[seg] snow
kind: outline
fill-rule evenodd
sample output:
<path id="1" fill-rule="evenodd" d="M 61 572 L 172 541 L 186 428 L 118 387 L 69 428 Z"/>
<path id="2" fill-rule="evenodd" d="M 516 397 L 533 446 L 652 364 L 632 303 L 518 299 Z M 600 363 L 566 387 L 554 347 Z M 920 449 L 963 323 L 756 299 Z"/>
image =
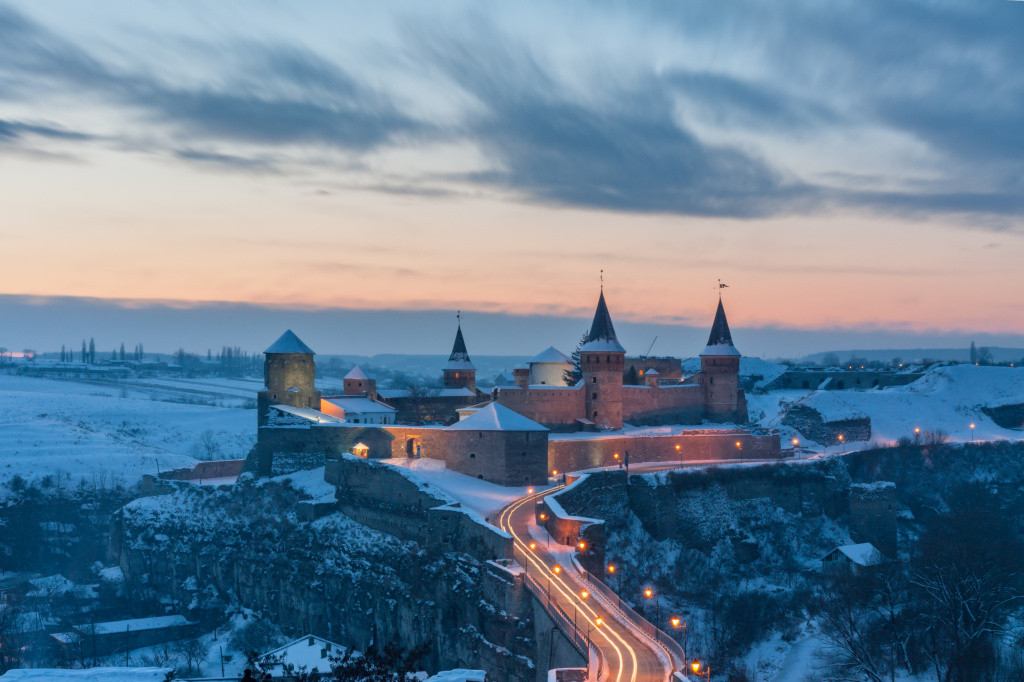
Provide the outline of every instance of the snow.
<path id="1" fill-rule="evenodd" d="M 182 616 L 178 615 L 163 616 L 97 623 L 93 626 L 96 634 L 122 633 L 126 631 L 137 632 L 143 630 L 151 630 L 191 625 L 192 623 Z M 80 628 L 85 626 L 77 626 Z"/>
<path id="2" fill-rule="evenodd" d="M 476 393 L 467 388 L 459 388 L 455 389 L 441 389 L 433 390 L 429 393 L 429 397 L 476 397 Z M 383 389 L 376 392 L 380 397 L 386 399 L 393 399 L 406 398 L 410 396 L 408 389 Z"/>
<path id="3" fill-rule="evenodd" d="M 486 671 L 478 670 L 462 669 L 462 668 L 439 672 L 435 675 L 428 678 L 424 682 L 485 682 L 486 678 Z"/>
<path id="4" fill-rule="evenodd" d="M 263 352 L 267 354 L 316 354 L 313 350 L 303 342 L 289 329 L 268 348 Z"/>
<path id="5" fill-rule="evenodd" d="M 11 681 L 24 682 L 66 682 L 165 682 L 174 671 L 168 668 L 101 667 L 80 670 L 70 669 L 20 669 L 10 670 L 0 677 L 5 682 Z"/>
<path id="6" fill-rule="evenodd" d="M 698 354 L 701 356 L 741 356 L 740 352 L 731 344 L 716 344 L 707 346 Z"/>
<path id="7" fill-rule="evenodd" d="M 625 348 L 614 339 L 597 339 L 595 340 L 586 342 L 580 349 L 580 351 L 587 352 L 612 352 L 625 353 Z"/>
<path id="8" fill-rule="evenodd" d="M 541 364 L 545 363 L 566 364 L 571 364 L 572 360 L 567 356 L 552 345 L 545 350 L 541 352 L 529 360 L 529 364 Z"/>
<path id="9" fill-rule="evenodd" d="M 281 412 L 313 422 L 322 423 L 344 423 L 344 420 L 338 418 L 311 408 L 296 407 L 280 404 L 273 404 L 271 407 Z"/>
<path id="10" fill-rule="evenodd" d="M 344 379 L 357 380 L 369 380 L 372 378 L 357 364 L 345 375 Z"/>
<path id="11" fill-rule="evenodd" d="M 438 489 L 486 519 L 495 519 L 496 514 L 513 502 L 527 495 L 527 487 L 506 487 L 446 469 L 443 461 L 425 458 L 411 459 L 400 458 L 394 459 L 376 460 L 412 472 L 418 479 L 429 484 L 428 490 L 435 494 Z M 535 486 L 534 491 L 539 492 L 545 490 L 549 486 Z"/>
<path id="12" fill-rule="evenodd" d="M 396 412 L 395 408 L 362 396 L 353 396 L 349 397 L 339 397 L 323 398 L 322 400 L 331 404 L 345 411 L 346 415 L 350 413 L 364 414 L 373 413 L 391 414 Z"/>
<path id="13" fill-rule="evenodd" d="M 47 475 L 76 484 L 84 478 L 107 486 L 117 480 L 131 485 L 145 473 L 155 474 L 160 470 L 190 467 L 198 461 L 192 455 L 204 432 L 209 431 L 218 450 L 215 459 L 244 458 L 255 442 L 255 412 L 241 407 L 238 395 L 246 392 L 243 387 L 250 386 L 252 399 L 262 383 L 231 380 L 208 382 L 140 379 L 100 380 L 93 377 L 79 381 L 31 377 L 0 372 L 0 483 L 18 474 L 29 481 Z M 220 407 L 209 404 L 188 404 L 195 401 L 224 403 L 229 400 L 238 407 Z"/>
<path id="14" fill-rule="evenodd" d="M 448 427 L 447 430 L 458 431 L 464 430 L 477 431 L 548 431 L 547 428 L 495 402 L 491 402 L 468 417 Z"/>
<path id="15" fill-rule="evenodd" d="M 335 486 L 326 482 L 324 478 L 325 466 L 313 469 L 302 470 L 268 479 L 261 479 L 257 485 L 265 485 L 268 480 L 277 483 L 287 484 L 294 489 L 303 492 L 316 502 L 335 502 Z"/>
<path id="16" fill-rule="evenodd" d="M 882 563 L 883 558 L 879 551 L 870 543 L 859 543 L 835 548 L 853 562 L 859 566 L 873 566 Z"/>
<path id="17" fill-rule="evenodd" d="M 281 658 L 281 664 L 292 665 L 296 671 L 303 667 L 309 672 L 331 673 L 331 656 L 338 656 L 344 653 L 347 649 L 329 641 L 312 635 L 308 635 L 265 654 L 267 658 Z M 272 670 L 275 676 L 281 675 L 280 664 L 273 666 Z"/>
<path id="18" fill-rule="evenodd" d="M 970 425 L 975 424 L 973 438 L 980 440 L 1022 439 L 1021 431 L 1000 428 L 979 408 L 1024 403 L 1024 370 L 1017 368 L 957 365 L 932 368 L 921 379 L 904 386 L 867 390 L 820 391 L 806 393 L 795 401 L 818 411 L 826 421 L 851 419 L 863 416 L 870 416 L 873 441 L 892 442 L 902 437 L 914 437 L 916 427 L 922 432 L 943 430 L 955 441 L 969 441 L 972 437 Z M 773 426 L 771 416 L 767 415 L 760 425 Z M 752 401 L 761 406 L 761 400 Z"/>

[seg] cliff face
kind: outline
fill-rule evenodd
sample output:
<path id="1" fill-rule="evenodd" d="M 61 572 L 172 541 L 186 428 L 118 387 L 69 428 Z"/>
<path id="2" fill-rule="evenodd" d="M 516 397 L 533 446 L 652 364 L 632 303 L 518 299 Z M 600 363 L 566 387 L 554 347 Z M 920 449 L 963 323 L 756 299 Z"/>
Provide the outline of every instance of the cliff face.
<path id="1" fill-rule="evenodd" d="M 487 563 L 456 552 L 428 551 L 419 544 L 373 530 L 332 509 L 333 488 L 313 479 L 324 471 L 295 473 L 296 480 L 244 481 L 218 490 L 184 485 L 174 494 L 136 500 L 125 507 L 115 523 L 110 548 L 113 560 L 123 568 L 128 588 L 136 599 L 155 599 L 170 595 L 177 610 L 211 625 L 222 621 L 226 610 L 245 606 L 278 623 L 287 633 L 313 633 L 361 650 L 373 642 L 396 641 L 405 648 L 432 641 L 431 653 L 424 666 L 429 670 L 463 667 L 487 669 L 495 678 L 526 682 L 538 678 L 532 660 L 571 660 L 571 652 L 557 649 L 553 654 L 539 648 L 552 646 L 551 636 L 536 634 L 550 624 L 535 616 L 532 601 L 519 582 L 498 563 Z"/>

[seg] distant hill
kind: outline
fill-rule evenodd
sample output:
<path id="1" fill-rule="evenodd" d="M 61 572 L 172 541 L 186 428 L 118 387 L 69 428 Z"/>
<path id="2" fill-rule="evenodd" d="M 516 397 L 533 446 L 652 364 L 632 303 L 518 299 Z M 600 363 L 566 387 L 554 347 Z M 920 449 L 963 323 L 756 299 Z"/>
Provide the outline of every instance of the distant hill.
<path id="1" fill-rule="evenodd" d="M 884 362 L 898 357 L 903 363 L 911 363 L 915 361 L 927 359 L 943 361 L 969 362 L 969 347 L 962 348 L 928 349 L 852 350 L 830 351 L 838 354 L 841 362 L 845 362 L 854 357 L 871 361 L 875 360 Z M 994 362 L 1016 362 L 1024 359 L 1024 348 L 1008 348 L 988 346 Z M 806 363 L 820 363 L 827 353 L 822 352 L 805 356 L 798 361 Z"/>

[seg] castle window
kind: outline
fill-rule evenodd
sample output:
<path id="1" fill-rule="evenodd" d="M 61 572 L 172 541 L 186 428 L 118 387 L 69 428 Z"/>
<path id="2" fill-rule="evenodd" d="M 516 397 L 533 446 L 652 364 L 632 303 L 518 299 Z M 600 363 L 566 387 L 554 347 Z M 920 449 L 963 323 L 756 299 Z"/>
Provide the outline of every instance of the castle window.
<path id="1" fill-rule="evenodd" d="M 470 456 L 471 459 L 477 458 L 476 457 L 475 453 L 471 453 Z"/>
<path id="2" fill-rule="evenodd" d="M 593 413 L 593 417 L 595 420 L 598 416 L 598 413 L 599 412 L 595 411 Z"/>
<path id="3" fill-rule="evenodd" d="M 710 383 L 712 384 L 714 383 L 714 379 L 713 376 L 711 377 L 709 377 Z"/>
<path id="4" fill-rule="evenodd" d="M 592 383 L 597 383 L 597 377 L 595 376 L 593 377 L 592 378 Z"/>
<path id="5" fill-rule="evenodd" d="M 596 400 L 598 395 L 595 391 L 593 394 L 592 392 L 592 399 L 595 400 Z"/>
<path id="6" fill-rule="evenodd" d="M 610 364 L 611 360 L 610 355 L 608 356 L 606 356 L 606 362 Z"/>
<path id="7" fill-rule="evenodd" d="M 478 474 L 477 477 L 479 479 L 483 479 L 483 478 L 482 474 Z"/>
<path id="8" fill-rule="evenodd" d="M 482 432 L 479 432 L 478 434 L 479 438 L 483 439 L 482 438 L 483 435 Z"/>
<path id="9" fill-rule="evenodd" d="M 600 362 L 599 356 L 595 356 L 595 362 L 598 363 Z"/>
<path id="10" fill-rule="evenodd" d="M 459 374 L 457 371 L 455 374 L 455 378 L 457 379 L 459 378 Z"/>

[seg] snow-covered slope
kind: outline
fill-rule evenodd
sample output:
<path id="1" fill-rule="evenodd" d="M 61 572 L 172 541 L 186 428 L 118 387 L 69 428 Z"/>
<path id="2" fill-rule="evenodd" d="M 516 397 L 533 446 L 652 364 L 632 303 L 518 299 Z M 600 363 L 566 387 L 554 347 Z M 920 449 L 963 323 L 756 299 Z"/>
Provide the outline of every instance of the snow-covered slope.
<path id="1" fill-rule="evenodd" d="M 76 484 L 84 477 L 92 483 L 99 477 L 108 485 L 116 477 L 129 485 L 146 473 L 193 465 L 196 454 L 215 459 L 244 457 L 255 441 L 256 418 L 254 410 L 164 401 L 150 393 L 135 388 L 36 378 L 0 373 L 0 484 L 17 474 L 29 480 L 58 474 Z"/>
<path id="2" fill-rule="evenodd" d="M 787 402 L 802 404 L 817 410 L 826 422 L 869 417 L 871 421 L 872 439 L 878 443 L 894 441 L 902 437 L 914 437 L 915 427 L 925 431 L 943 431 L 956 441 L 968 441 L 972 438 L 971 423 L 975 425 L 973 437 L 978 440 L 1023 439 L 1024 430 L 1003 428 L 994 423 L 980 408 L 1024 403 L 1024 368 L 957 366 L 934 367 L 917 381 L 905 386 L 869 390 L 825 391 L 775 391 L 763 396 L 747 395 L 751 417 L 763 426 L 778 427 Z"/>

